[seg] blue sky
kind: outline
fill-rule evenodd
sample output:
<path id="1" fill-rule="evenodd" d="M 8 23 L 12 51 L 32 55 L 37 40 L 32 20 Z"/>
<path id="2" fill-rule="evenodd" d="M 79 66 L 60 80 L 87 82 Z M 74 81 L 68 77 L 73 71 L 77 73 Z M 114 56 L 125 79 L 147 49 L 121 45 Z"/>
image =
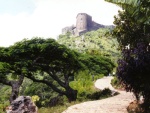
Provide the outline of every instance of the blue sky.
<path id="1" fill-rule="evenodd" d="M 13 44 L 18 41 L 22 40 L 24 38 L 29 38 L 29 39 L 35 36 L 44 37 L 42 38 L 47 38 L 51 37 L 56 39 L 57 36 L 61 33 L 61 29 L 64 27 L 69 26 L 75 24 L 76 20 L 76 15 L 79 13 L 87 13 L 92 16 L 93 20 L 101 24 L 108 25 L 112 25 L 113 23 L 113 16 L 117 14 L 119 7 L 113 4 L 108 3 L 103 0 L 0 0 L 0 46 L 8 46 Z"/>

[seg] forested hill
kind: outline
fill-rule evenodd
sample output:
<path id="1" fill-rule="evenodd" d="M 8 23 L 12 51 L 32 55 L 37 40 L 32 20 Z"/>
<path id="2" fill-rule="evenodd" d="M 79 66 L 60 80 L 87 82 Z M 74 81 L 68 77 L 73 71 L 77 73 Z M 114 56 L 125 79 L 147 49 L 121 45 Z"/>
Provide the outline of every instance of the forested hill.
<path id="1" fill-rule="evenodd" d="M 118 50 L 118 44 L 116 39 L 111 37 L 109 34 L 110 31 L 111 33 L 111 30 L 106 28 L 101 28 L 96 31 L 94 31 L 88 32 L 81 36 L 75 37 L 76 36 L 71 36 L 70 32 L 65 35 L 60 35 L 57 41 L 59 42 L 57 43 L 63 44 L 70 48 L 71 49 L 77 50 L 79 52 L 83 53 L 98 54 L 104 56 L 106 56 L 112 59 L 113 60 L 118 60 L 116 59 L 120 56 L 120 52 Z"/>

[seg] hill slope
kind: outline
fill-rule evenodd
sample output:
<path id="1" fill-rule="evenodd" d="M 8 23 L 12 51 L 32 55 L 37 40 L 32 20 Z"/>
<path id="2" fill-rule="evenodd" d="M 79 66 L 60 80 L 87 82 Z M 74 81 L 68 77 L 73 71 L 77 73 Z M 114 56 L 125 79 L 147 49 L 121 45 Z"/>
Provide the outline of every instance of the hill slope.
<path id="1" fill-rule="evenodd" d="M 109 57 L 113 60 L 118 58 L 120 56 L 120 52 L 118 50 L 118 44 L 116 39 L 112 38 L 109 34 L 110 31 L 111 33 L 111 30 L 106 28 L 101 28 L 96 31 L 94 31 L 88 32 L 81 36 L 75 37 L 70 35 L 72 34 L 68 33 L 65 35 L 60 35 L 58 40 L 57 41 L 61 44 L 63 44 L 70 48 L 79 51 L 77 52 L 86 53 L 97 54 Z"/>

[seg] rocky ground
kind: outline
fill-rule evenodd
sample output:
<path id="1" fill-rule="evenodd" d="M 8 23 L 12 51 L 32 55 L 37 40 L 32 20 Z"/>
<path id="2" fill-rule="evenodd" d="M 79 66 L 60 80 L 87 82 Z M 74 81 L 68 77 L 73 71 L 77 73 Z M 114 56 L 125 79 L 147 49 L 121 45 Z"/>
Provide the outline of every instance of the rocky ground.
<path id="1" fill-rule="evenodd" d="M 127 92 L 123 91 L 117 91 L 120 93 L 119 95 L 104 99 L 95 101 L 90 101 L 79 104 L 74 105 L 70 107 L 62 113 L 127 113 L 127 110 L 126 109 L 130 102 L 131 102 L 136 99 L 135 98 L 132 93 Z M 110 83 L 112 78 L 114 77 L 109 76 L 111 77 L 105 77 L 96 81 L 95 83 L 95 87 L 101 89 L 108 88 L 112 90 L 116 91 L 118 90 L 116 90 L 112 87 Z"/>

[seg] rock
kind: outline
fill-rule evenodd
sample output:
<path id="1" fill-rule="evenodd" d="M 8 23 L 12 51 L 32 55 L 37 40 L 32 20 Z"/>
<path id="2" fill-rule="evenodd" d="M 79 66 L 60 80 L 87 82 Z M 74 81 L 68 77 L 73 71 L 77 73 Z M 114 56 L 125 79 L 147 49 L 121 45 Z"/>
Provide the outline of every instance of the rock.
<path id="1" fill-rule="evenodd" d="M 147 113 L 147 112 L 144 112 L 144 109 L 141 107 L 142 102 L 140 101 L 135 100 L 131 102 L 127 108 L 127 110 L 129 113 Z M 149 112 L 148 113 L 149 113 Z"/>
<path id="2" fill-rule="evenodd" d="M 11 103 L 11 105 L 6 108 L 6 113 L 38 113 L 38 111 L 37 107 L 34 103 L 34 101 L 33 103 L 30 96 L 19 96 L 18 98 Z"/>

